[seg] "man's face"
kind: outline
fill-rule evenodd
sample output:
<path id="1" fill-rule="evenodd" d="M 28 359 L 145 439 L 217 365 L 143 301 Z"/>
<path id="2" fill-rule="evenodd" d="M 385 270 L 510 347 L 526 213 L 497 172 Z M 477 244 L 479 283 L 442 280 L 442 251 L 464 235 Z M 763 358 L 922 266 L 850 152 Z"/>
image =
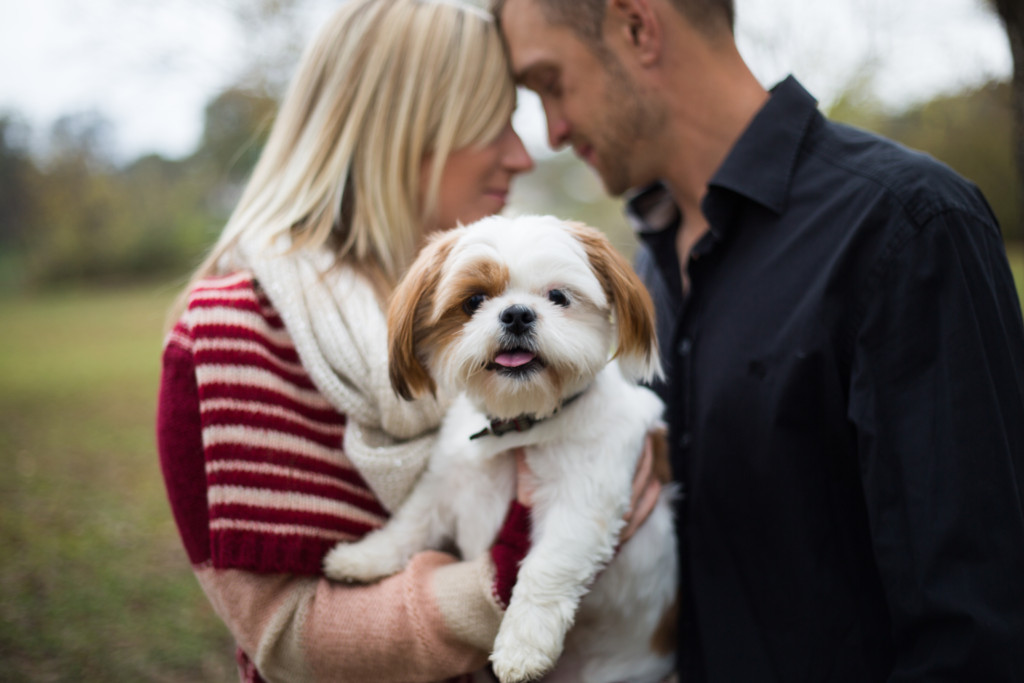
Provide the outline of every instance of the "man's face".
<path id="1" fill-rule="evenodd" d="M 518 82 L 537 93 L 544 108 L 548 126 L 549 142 L 554 149 L 570 144 L 575 153 L 599 174 L 609 194 L 618 195 L 635 186 L 649 181 L 633 171 L 637 152 L 635 146 L 647 119 L 629 76 L 613 54 L 599 56 L 568 27 L 549 23 L 535 0 L 507 0 L 502 11 L 501 24 L 509 49 L 513 71 Z"/>

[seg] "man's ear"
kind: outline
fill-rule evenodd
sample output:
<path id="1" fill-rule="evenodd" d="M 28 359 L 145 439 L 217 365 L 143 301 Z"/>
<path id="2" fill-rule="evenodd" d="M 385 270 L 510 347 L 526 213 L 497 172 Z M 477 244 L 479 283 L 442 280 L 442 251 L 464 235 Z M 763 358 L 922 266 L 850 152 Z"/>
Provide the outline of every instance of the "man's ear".
<path id="1" fill-rule="evenodd" d="M 605 39 L 613 42 L 618 49 L 625 50 L 635 55 L 642 66 L 649 66 L 660 58 L 662 47 L 662 30 L 659 17 L 652 5 L 652 0 L 609 0 L 606 10 L 605 25 Z"/>

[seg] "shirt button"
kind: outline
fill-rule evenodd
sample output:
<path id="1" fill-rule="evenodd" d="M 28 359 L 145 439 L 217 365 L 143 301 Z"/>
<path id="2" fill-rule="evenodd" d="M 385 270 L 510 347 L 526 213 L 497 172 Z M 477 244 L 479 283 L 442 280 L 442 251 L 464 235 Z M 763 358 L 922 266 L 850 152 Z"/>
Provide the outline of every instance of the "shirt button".
<path id="1" fill-rule="evenodd" d="M 677 351 L 680 356 L 686 357 L 691 353 L 692 349 L 692 340 L 688 338 L 684 338 L 677 346 Z"/>
<path id="2" fill-rule="evenodd" d="M 688 449 L 692 442 L 692 438 L 690 432 L 685 432 L 680 437 L 680 446 L 684 449 Z"/>

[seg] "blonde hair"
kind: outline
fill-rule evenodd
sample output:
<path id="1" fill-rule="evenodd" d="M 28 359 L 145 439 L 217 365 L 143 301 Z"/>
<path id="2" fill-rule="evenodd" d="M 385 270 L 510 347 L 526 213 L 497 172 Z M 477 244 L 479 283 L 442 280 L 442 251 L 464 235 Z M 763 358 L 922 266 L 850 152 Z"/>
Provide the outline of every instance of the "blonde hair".
<path id="1" fill-rule="evenodd" d="M 454 0 L 346 0 L 307 49 L 284 99 L 265 147 L 242 196 L 210 254 L 194 274 L 192 282 L 218 272 L 218 265 L 240 242 L 261 250 L 289 231 L 293 249 L 318 249 L 327 245 L 335 252 L 335 264 L 344 262 L 364 272 L 384 294 L 392 289 L 411 261 L 422 239 L 422 225 L 436 208 L 441 172 L 451 152 L 491 141 L 501 133 L 515 106 L 515 92 L 497 27 L 487 11 Z M 430 184 L 421 198 L 421 166 L 430 157 Z"/>

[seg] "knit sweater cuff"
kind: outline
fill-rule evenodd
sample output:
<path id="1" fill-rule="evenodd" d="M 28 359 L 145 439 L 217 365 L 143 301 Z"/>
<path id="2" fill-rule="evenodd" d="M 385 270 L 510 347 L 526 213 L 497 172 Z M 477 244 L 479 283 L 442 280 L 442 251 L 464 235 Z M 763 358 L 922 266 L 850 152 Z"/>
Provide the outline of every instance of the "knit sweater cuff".
<path id="1" fill-rule="evenodd" d="M 503 608 L 507 608 L 518 573 L 519 565 L 529 550 L 531 532 L 530 509 L 513 500 L 510 506 L 503 526 L 490 550 L 490 554 L 495 568 L 495 577 L 492 590 L 495 598 Z"/>
<path id="2" fill-rule="evenodd" d="M 470 645 L 484 655 L 481 666 L 486 663 L 486 655 L 491 652 L 504 612 L 503 606 L 498 603 L 493 594 L 494 568 L 489 556 L 484 554 L 471 561 L 456 562 L 437 568 L 433 578 L 433 589 L 442 618 L 449 632 L 456 640 Z"/>

